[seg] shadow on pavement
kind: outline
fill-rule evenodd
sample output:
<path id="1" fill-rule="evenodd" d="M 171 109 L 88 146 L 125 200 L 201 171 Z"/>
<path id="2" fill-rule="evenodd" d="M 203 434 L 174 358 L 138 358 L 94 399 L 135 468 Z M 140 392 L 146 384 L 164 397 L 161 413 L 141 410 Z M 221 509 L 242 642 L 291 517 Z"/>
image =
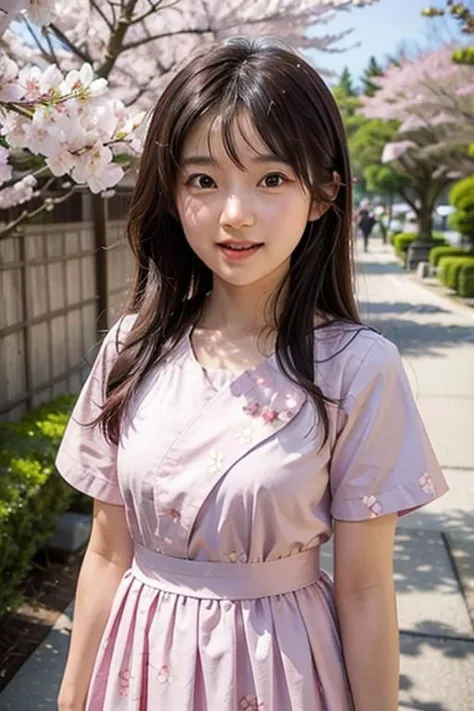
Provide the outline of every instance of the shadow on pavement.
<path id="1" fill-rule="evenodd" d="M 414 304 L 409 302 L 371 302 L 361 301 L 359 304 L 360 309 L 365 318 L 370 318 L 370 314 L 391 313 L 401 314 L 410 313 L 420 313 L 437 314 L 441 313 L 448 314 L 450 311 L 433 304 L 426 304 L 422 303 L 418 304 Z"/>
<path id="2" fill-rule="evenodd" d="M 405 270 L 395 262 L 379 263 L 381 262 L 361 262 L 359 261 L 356 266 L 356 275 L 372 275 L 395 274 L 404 274 Z"/>
<path id="3" fill-rule="evenodd" d="M 431 355 L 435 357 L 443 356 L 439 349 L 454 347 L 468 343 L 474 343 L 474 326 L 445 325 L 440 323 L 427 323 L 421 324 L 417 321 L 405 318 L 394 318 L 389 316 L 384 319 L 377 317 L 373 317 L 369 314 L 364 314 L 364 323 L 374 328 L 397 345 L 404 355 Z M 371 304 L 371 313 L 388 313 L 386 304 Z M 411 309 L 412 314 L 416 312 L 416 308 Z"/>

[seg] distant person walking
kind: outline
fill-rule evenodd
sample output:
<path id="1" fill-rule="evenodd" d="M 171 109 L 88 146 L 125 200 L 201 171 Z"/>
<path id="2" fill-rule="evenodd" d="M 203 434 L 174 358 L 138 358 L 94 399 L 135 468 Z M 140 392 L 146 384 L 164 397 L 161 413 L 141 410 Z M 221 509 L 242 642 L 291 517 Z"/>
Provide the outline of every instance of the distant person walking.
<path id="1" fill-rule="evenodd" d="M 376 222 L 376 218 L 371 210 L 371 206 L 369 200 L 362 200 L 358 213 L 357 226 L 360 230 L 362 232 L 364 248 L 364 252 L 368 252 L 368 242 L 374 226 Z"/>

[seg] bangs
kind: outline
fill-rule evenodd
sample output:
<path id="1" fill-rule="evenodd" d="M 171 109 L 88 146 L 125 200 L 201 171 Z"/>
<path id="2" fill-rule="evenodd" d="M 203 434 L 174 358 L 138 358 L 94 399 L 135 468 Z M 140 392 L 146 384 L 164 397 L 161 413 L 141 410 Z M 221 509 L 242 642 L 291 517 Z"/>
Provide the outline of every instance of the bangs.
<path id="1" fill-rule="evenodd" d="M 304 145 L 304 137 L 297 139 L 288 137 L 288 133 L 280 128 L 285 125 L 285 121 L 272 121 L 273 126 L 268 119 L 268 111 L 263 117 L 261 107 L 256 107 L 245 105 L 240 101 L 230 105 L 225 105 L 221 103 L 209 112 L 214 116 L 209 123 L 207 137 L 207 143 L 209 154 L 214 160 L 211 143 L 211 135 L 219 129 L 223 146 L 228 156 L 241 171 L 246 169 L 238 150 L 236 138 L 240 136 L 245 143 L 257 157 L 273 156 L 278 160 L 292 167 L 297 176 L 307 189 L 311 189 L 310 172 L 307 158 L 304 154 L 300 156 L 295 149 L 297 144 Z M 255 136 L 250 136 L 244 120 L 247 115 L 260 141 L 256 143 Z M 205 116 L 200 118 L 205 121 Z"/>
<path id="2" fill-rule="evenodd" d="M 324 196 L 324 187 L 332 183 L 334 170 L 342 177 L 342 185 L 347 185 L 348 168 L 344 155 L 343 130 L 336 104 L 328 88 L 313 69 L 295 55 L 277 50 L 253 51 L 251 44 L 237 42 L 220 48 L 214 53 L 205 53 L 169 88 L 170 112 L 166 112 L 162 121 L 157 117 L 159 127 L 157 164 L 161 190 L 173 193 L 181 165 L 182 153 L 186 139 L 198 125 L 208 120 L 206 142 L 211 157 L 211 134 L 219 131 L 224 149 L 229 157 L 240 169 L 244 170 L 244 161 L 237 148 L 244 141 L 257 156 L 270 154 L 280 161 L 290 166 L 303 186 L 316 198 Z M 244 118 L 251 120 L 252 130 L 250 134 Z"/>

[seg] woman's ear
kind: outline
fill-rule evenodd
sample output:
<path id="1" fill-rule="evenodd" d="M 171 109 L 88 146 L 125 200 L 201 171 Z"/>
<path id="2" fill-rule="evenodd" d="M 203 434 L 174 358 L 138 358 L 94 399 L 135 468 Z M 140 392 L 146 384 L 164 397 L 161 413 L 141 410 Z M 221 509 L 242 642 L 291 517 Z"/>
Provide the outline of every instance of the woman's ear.
<path id="1" fill-rule="evenodd" d="M 313 201 L 308 219 L 309 223 L 315 221 L 321 218 L 326 212 L 336 198 L 341 184 L 341 176 L 335 171 L 332 172 L 332 181 L 328 184 L 324 185 L 323 190 L 327 196 L 327 200 L 317 201 Z"/>

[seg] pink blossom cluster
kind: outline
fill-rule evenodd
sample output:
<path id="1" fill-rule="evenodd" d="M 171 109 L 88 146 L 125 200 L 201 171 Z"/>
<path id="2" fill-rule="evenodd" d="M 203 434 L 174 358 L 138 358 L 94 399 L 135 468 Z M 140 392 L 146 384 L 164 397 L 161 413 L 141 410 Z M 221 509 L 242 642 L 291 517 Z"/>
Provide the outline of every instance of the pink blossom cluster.
<path id="1" fill-rule="evenodd" d="M 378 91 L 371 97 L 364 97 L 362 101 L 362 112 L 366 117 L 387 120 L 394 119 L 400 121 L 399 140 L 394 144 L 388 144 L 385 149 L 383 160 L 388 161 L 397 159 L 407 151 L 417 145 L 417 135 L 438 130 L 440 134 L 457 130 L 459 125 L 474 124 L 474 72 L 472 67 L 455 64 L 452 60 L 453 46 L 445 46 L 435 51 L 429 52 L 412 59 L 405 58 L 399 66 L 390 66 L 383 76 L 374 78 L 373 82 L 378 86 Z"/>
<path id="2" fill-rule="evenodd" d="M 43 157 L 46 165 L 55 176 L 69 175 L 77 184 L 86 184 L 92 192 L 99 193 L 117 184 L 124 176 L 124 169 L 117 161 L 117 157 L 126 164 L 127 159 L 139 154 L 142 147 L 141 140 L 135 133 L 144 120 L 145 111 L 131 116 L 121 101 L 110 97 L 106 79 L 96 79 L 92 68 L 89 64 L 83 64 L 80 70 L 71 70 L 65 76 L 56 65 L 50 65 L 43 71 L 37 66 L 29 65 L 20 70 L 13 60 L 4 55 L 0 59 L 0 132 L 11 151 L 21 149 Z M 12 177 L 4 166 L 0 171 L 1 184 Z M 1 161 L 5 167 L 6 161 L 4 152 Z"/>
<path id="3" fill-rule="evenodd" d="M 0 209 L 6 209 L 13 206 L 23 204 L 29 202 L 37 193 L 35 187 L 37 183 L 37 179 L 32 175 L 27 175 L 17 181 L 10 187 L 0 190 Z"/>

